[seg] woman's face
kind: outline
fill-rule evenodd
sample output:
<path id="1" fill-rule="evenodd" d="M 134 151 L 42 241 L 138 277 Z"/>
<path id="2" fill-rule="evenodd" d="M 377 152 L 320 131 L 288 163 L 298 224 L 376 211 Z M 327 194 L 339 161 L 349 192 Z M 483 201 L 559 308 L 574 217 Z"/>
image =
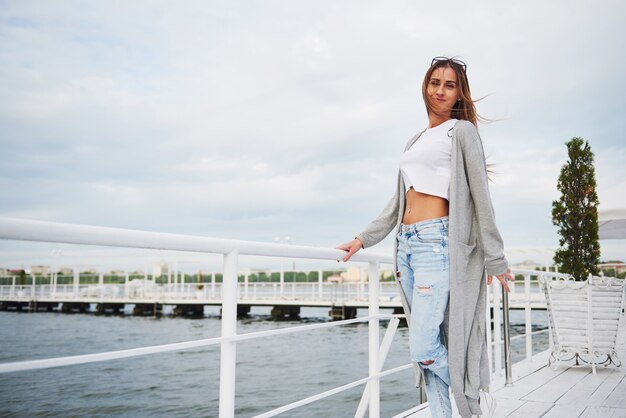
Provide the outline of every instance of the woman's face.
<path id="1" fill-rule="evenodd" d="M 455 103 L 460 97 L 457 77 L 455 71 L 451 68 L 447 66 L 435 69 L 432 73 L 429 82 L 428 80 L 427 94 L 433 110 L 436 114 L 444 116 L 449 116 Z"/>

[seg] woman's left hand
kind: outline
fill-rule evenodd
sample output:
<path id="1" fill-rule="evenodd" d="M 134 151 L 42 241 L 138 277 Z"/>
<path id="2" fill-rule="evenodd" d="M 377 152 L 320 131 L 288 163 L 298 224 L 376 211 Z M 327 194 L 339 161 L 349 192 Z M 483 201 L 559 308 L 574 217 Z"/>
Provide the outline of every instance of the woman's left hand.
<path id="1" fill-rule="evenodd" d="M 508 281 L 514 282 L 515 278 L 510 274 L 510 269 L 506 269 L 508 270 L 504 273 L 496 276 L 505 290 L 510 293 L 510 287 L 509 289 Z M 492 284 L 493 276 L 488 274 L 487 279 L 487 284 L 490 285 Z"/>

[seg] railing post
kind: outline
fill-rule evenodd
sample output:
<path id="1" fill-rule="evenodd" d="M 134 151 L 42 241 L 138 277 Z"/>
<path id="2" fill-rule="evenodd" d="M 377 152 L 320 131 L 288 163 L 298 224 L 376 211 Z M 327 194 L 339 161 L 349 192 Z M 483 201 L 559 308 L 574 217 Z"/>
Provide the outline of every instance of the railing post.
<path id="1" fill-rule="evenodd" d="M 492 286 L 486 286 L 487 308 L 487 313 L 485 317 L 485 322 L 486 334 L 488 343 L 488 347 L 489 369 L 490 375 L 494 372 L 493 361 L 495 354 L 495 346 L 491 343 L 493 340 L 492 333 L 493 315 L 495 311 L 495 305 L 493 301 L 492 294 Z"/>
<path id="2" fill-rule="evenodd" d="M 529 274 L 525 274 L 524 277 L 525 295 L 526 299 L 525 314 L 525 329 L 526 335 L 525 339 L 526 345 L 526 359 L 531 362 L 533 353 L 532 344 L 532 318 L 531 295 L 531 278 Z"/>
<path id="3" fill-rule="evenodd" d="M 215 272 L 212 272 L 211 277 L 211 298 L 214 299 L 216 298 L 216 285 L 215 276 Z"/>
<path id="4" fill-rule="evenodd" d="M 74 298 L 79 296 L 79 291 L 80 273 L 78 267 L 74 267 L 73 274 L 73 294 Z"/>
<path id="5" fill-rule="evenodd" d="M 168 297 L 171 297 L 171 292 L 172 292 L 171 288 L 172 282 L 172 265 L 170 264 L 168 264 L 167 269 L 167 287 Z"/>
<path id="6" fill-rule="evenodd" d="M 501 335 L 501 325 L 500 308 L 501 304 L 498 295 L 497 288 L 501 283 L 497 280 L 493 280 L 492 288 L 493 308 L 493 318 L 494 362 L 494 373 L 498 375 L 502 375 L 502 361 L 501 356 L 502 352 Z"/>
<path id="7" fill-rule="evenodd" d="M 369 375 L 372 376 L 380 373 L 379 356 L 379 318 L 373 318 L 369 320 Z M 378 262 L 369 262 L 368 284 L 369 306 L 369 316 L 377 316 L 379 313 L 379 266 Z M 380 414 L 380 388 L 379 379 L 375 378 L 369 382 L 370 386 L 369 418 L 379 418 Z"/>
<path id="8" fill-rule="evenodd" d="M 104 297 L 104 276 L 101 270 L 99 273 L 98 281 L 99 280 L 99 293 L 100 299 L 99 297 L 100 302 L 102 302 Z"/>
<path id="9" fill-rule="evenodd" d="M 510 324 L 509 317 L 509 307 L 508 294 L 502 285 L 503 316 L 504 338 L 504 348 L 505 370 L 505 377 L 506 381 L 505 386 L 512 386 L 512 369 L 510 351 L 510 332 L 509 328 Z"/>
<path id="10" fill-rule="evenodd" d="M 323 298 L 323 272 L 320 268 L 320 270 L 318 270 L 318 279 L 319 291 L 318 296 L 319 294 L 319 300 L 322 300 Z"/>
<path id="11" fill-rule="evenodd" d="M 224 255 L 223 270 L 222 293 L 221 330 L 221 337 L 227 337 L 236 335 L 237 321 L 238 266 L 238 251 L 234 250 Z M 236 355 L 236 343 L 231 341 L 221 342 L 220 369 L 220 381 L 219 418 L 234 418 L 235 404 Z"/>
<path id="12" fill-rule="evenodd" d="M 281 260 L 280 279 L 280 297 L 282 298 L 284 294 L 284 265 L 282 259 Z"/>
<path id="13" fill-rule="evenodd" d="M 173 281 L 175 297 L 176 298 L 178 299 L 179 295 L 178 278 L 178 264 L 176 263 L 174 263 L 174 268 Z"/>

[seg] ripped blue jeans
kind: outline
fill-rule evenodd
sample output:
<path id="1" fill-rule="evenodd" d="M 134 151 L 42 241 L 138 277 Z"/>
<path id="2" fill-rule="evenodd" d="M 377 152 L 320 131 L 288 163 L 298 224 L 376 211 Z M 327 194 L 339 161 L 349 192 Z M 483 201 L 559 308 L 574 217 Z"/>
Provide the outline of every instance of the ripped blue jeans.
<path id="1" fill-rule="evenodd" d="M 450 381 L 448 363 L 448 351 L 441 341 L 441 329 L 449 299 L 450 286 L 448 236 L 448 216 L 424 221 L 409 225 L 402 225 L 397 237 L 398 246 L 397 257 L 398 278 L 411 309 L 409 333 L 409 340 L 411 361 L 418 363 L 424 372 L 426 383 L 425 387 L 432 417 L 451 417 L 451 406 L 449 392 Z"/>

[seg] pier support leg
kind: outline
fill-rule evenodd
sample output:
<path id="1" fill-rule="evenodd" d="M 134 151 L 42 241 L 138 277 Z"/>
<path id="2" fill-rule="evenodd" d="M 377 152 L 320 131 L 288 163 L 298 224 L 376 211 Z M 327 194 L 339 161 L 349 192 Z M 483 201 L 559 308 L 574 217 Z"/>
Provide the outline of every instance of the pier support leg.
<path id="1" fill-rule="evenodd" d="M 154 314 L 154 304 L 136 304 L 133 308 L 132 315 L 137 316 L 153 316 Z"/>
<path id="2" fill-rule="evenodd" d="M 300 311 L 300 306 L 282 305 L 280 306 L 275 306 L 271 311 L 271 315 L 273 320 L 295 319 L 299 319 Z"/>
<path id="3" fill-rule="evenodd" d="M 251 309 L 251 306 L 249 305 L 239 305 L 238 303 L 237 308 L 237 317 L 239 318 L 243 318 L 248 317 Z"/>
<path id="4" fill-rule="evenodd" d="M 175 307 L 173 311 L 173 316 L 187 316 L 200 317 L 204 316 L 204 305 L 198 304 L 180 304 Z"/>
<path id="5" fill-rule="evenodd" d="M 329 312 L 329 317 L 330 315 L 332 321 L 356 318 L 357 311 L 357 307 L 352 307 L 340 305 L 341 306 L 332 306 Z"/>
<path id="6" fill-rule="evenodd" d="M 238 303 L 237 308 L 237 318 L 244 318 L 248 317 L 251 309 L 251 305 L 239 305 Z M 220 308 L 220 319 L 223 315 L 223 310 L 224 309 Z"/>
<path id="7" fill-rule="evenodd" d="M 63 313 L 85 313 L 89 311 L 90 305 L 89 303 L 71 302 L 63 302 L 61 309 L 62 314 Z"/>
<path id="8" fill-rule="evenodd" d="M 30 301 L 28 308 L 29 312 L 52 312 L 55 308 L 59 307 L 57 302 L 44 302 Z"/>
<path id="9" fill-rule="evenodd" d="M 26 302 L 12 301 L 3 301 L 5 302 L 0 302 L 0 310 L 12 311 L 16 311 L 18 312 L 22 310 L 22 308 L 28 307 L 28 303 Z"/>
<path id="10" fill-rule="evenodd" d="M 96 305 L 96 314 L 99 315 L 107 314 L 110 315 L 119 315 L 123 313 L 124 309 L 124 304 L 120 303 L 100 303 Z"/>
<path id="11" fill-rule="evenodd" d="M 163 305 L 159 303 L 145 303 L 143 304 L 135 304 L 134 309 L 133 307 L 132 315 L 137 316 L 151 316 L 160 317 L 163 312 Z"/>

